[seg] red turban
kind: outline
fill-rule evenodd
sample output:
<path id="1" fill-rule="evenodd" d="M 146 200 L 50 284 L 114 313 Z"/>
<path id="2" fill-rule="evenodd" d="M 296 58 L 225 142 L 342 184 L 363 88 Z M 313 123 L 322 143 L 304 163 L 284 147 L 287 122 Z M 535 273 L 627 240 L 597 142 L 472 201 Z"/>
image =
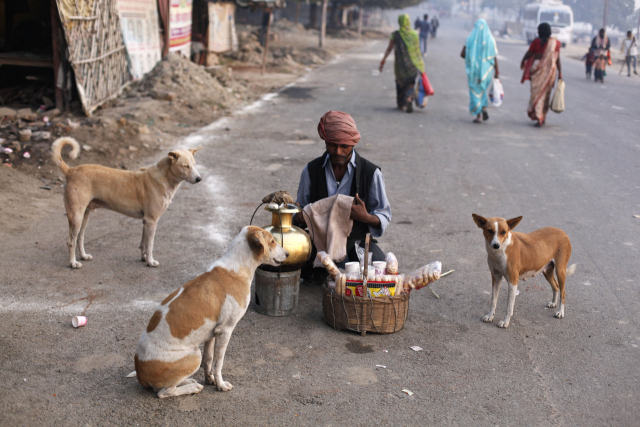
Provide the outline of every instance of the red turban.
<path id="1" fill-rule="evenodd" d="M 347 145 L 356 145 L 359 141 L 361 136 L 356 127 L 355 122 L 349 114 L 337 111 L 329 111 L 321 118 L 318 127 L 318 132 L 320 137 L 327 142 L 336 144 Z"/>

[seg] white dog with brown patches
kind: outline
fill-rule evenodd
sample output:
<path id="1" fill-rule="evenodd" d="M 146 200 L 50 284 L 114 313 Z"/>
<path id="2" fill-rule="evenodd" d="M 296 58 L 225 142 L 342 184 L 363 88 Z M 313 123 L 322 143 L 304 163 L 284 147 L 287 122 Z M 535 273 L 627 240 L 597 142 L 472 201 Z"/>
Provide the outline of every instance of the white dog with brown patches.
<path id="1" fill-rule="evenodd" d="M 202 365 L 204 369 L 206 383 L 216 385 L 219 391 L 229 391 L 234 387 L 223 379 L 221 373 L 224 357 L 229 340 L 236 325 L 246 312 L 251 297 L 250 292 L 251 283 L 257 267 L 262 264 L 278 266 L 290 255 L 278 244 L 270 233 L 258 227 L 246 226 L 233 240 L 226 254 L 212 266 L 212 270 L 192 280 L 169 295 L 161 304 L 153 315 L 145 331 L 139 339 L 134 360 L 136 371 L 128 375 L 137 377 L 141 385 L 157 392 L 159 398 L 199 393 L 204 387 L 191 378 Z M 204 357 L 202 357 L 199 346 L 204 343 Z"/>
<path id="2" fill-rule="evenodd" d="M 486 218 L 472 213 L 473 220 L 479 228 L 483 229 L 488 257 L 488 263 L 492 278 L 492 288 L 491 311 L 483 318 L 483 322 L 492 322 L 494 317 L 502 278 L 506 278 L 508 283 L 508 298 L 507 313 L 504 319 L 497 324 L 501 328 L 507 328 L 514 310 L 515 298 L 517 294 L 517 286 L 520 279 L 525 280 L 542 272 L 552 289 L 554 298 L 545 306 L 552 308 L 557 306 L 559 296 L 561 297 L 560 306 L 554 317 L 564 318 L 565 298 L 565 278 L 575 273 L 576 263 L 567 268 L 571 253 L 571 243 L 566 233 L 558 228 L 546 227 L 527 234 L 511 231 L 521 222 L 522 216 L 507 220 L 498 217 Z"/>
<path id="3" fill-rule="evenodd" d="M 93 257 L 85 252 L 84 243 L 84 235 L 91 212 L 98 208 L 106 208 L 134 218 L 143 219 L 143 234 L 140 247 L 142 261 L 146 261 L 151 268 L 160 264 L 153 257 L 153 246 L 157 222 L 168 207 L 175 193 L 184 180 L 194 184 L 201 181 L 200 175 L 196 169 L 194 155 L 200 148 L 185 150 L 174 150 L 154 165 L 132 171 L 119 170 L 98 165 L 88 164 L 70 167 L 62 160 L 61 153 L 64 146 L 69 145 L 73 147 L 68 157 L 75 159 L 80 151 L 80 146 L 74 138 L 64 137 L 56 140 L 52 145 L 52 159 L 66 177 L 64 199 L 69 225 L 69 237 L 68 242 L 70 266 L 75 269 L 81 268 L 82 264 L 76 260 L 76 241 L 83 260 L 92 260 Z"/>

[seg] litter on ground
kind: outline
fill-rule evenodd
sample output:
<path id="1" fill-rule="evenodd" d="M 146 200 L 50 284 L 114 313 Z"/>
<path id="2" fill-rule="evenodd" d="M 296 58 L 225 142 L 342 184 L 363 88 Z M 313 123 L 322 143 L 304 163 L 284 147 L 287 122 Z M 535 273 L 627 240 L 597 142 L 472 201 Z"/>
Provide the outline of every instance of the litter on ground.
<path id="1" fill-rule="evenodd" d="M 413 347 L 409 347 L 413 350 L 417 352 L 417 351 L 421 351 L 424 349 L 418 346 L 411 346 Z"/>

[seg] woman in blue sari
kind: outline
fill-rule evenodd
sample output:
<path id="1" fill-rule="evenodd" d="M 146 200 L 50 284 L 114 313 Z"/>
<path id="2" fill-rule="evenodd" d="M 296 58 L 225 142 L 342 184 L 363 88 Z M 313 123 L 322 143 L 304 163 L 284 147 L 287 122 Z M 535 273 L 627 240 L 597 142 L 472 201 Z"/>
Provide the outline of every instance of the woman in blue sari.
<path id="1" fill-rule="evenodd" d="M 470 98 L 469 111 L 476 116 L 474 123 L 480 123 L 489 119 L 486 109 L 488 105 L 488 94 L 487 92 L 493 77 L 499 78 L 498 62 L 497 58 L 498 52 L 495 40 L 485 19 L 478 19 L 475 24 L 473 31 L 467 39 L 466 43 L 461 53 L 461 57 L 465 58 L 466 72 L 467 72 Z"/>

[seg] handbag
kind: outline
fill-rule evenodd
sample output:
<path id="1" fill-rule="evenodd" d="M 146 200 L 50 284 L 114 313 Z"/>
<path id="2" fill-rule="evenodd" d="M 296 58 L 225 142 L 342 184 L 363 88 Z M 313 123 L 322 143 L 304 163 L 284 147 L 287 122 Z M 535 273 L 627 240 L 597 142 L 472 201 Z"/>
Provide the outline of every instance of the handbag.
<path id="1" fill-rule="evenodd" d="M 559 80 L 554 94 L 551 102 L 550 109 L 557 113 L 562 113 L 565 109 L 564 93 L 565 85 L 563 80 Z"/>
<path id="2" fill-rule="evenodd" d="M 503 101 L 504 93 L 503 87 L 501 83 L 498 78 L 493 78 L 491 87 L 489 91 L 489 98 L 491 102 L 494 107 L 500 107 Z"/>
<path id="3" fill-rule="evenodd" d="M 430 96 L 434 95 L 434 91 L 425 72 L 423 72 L 421 77 L 424 90 L 426 96 Z"/>

